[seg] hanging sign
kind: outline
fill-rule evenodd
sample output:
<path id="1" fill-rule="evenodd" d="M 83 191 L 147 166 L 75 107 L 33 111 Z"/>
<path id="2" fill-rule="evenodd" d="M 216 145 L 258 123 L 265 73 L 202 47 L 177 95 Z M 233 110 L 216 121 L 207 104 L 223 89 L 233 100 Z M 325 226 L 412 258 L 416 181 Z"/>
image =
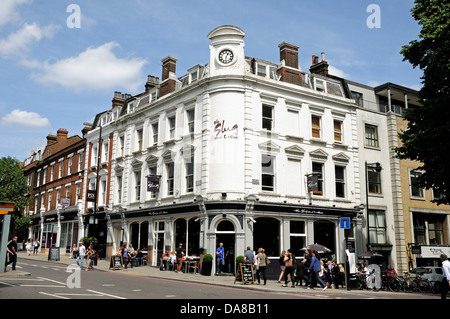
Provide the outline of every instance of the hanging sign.
<path id="1" fill-rule="evenodd" d="M 147 191 L 150 192 L 155 192 L 153 193 L 159 192 L 160 184 L 160 176 L 150 175 L 151 176 L 147 176 Z"/>
<path id="2" fill-rule="evenodd" d="M 319 191 L 319 186 L 318 175 L 314 174 L 312 174 L 307 176 L 307 182 L 308 192 L 312 192 Z"/>

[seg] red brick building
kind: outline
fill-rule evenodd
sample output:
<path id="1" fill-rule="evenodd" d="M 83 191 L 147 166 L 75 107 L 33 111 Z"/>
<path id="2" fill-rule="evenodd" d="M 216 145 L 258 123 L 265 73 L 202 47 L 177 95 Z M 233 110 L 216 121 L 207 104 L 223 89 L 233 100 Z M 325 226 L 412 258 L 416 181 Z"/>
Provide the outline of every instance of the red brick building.
<path id="1" fill-rule="evenodd" d="M 83 227 L 80 227 L 82 208 L 86 140 L 78 135 L 69 136 L 67 130 L 59 129 L 56 135 L 51 134 L 47 135 L 47 144 L 43 151 L 35 153 L 24 161 L 24 173 L 30 187 L 30 202 L 24 213 L 25 215 L 34 216 L 29 236 L 33 240 L 38 239 L 44 252 L 50 247 L 61 247 L 61 253 L 68 253 L 72 244 L 76 244 L 82 234 Z"/>

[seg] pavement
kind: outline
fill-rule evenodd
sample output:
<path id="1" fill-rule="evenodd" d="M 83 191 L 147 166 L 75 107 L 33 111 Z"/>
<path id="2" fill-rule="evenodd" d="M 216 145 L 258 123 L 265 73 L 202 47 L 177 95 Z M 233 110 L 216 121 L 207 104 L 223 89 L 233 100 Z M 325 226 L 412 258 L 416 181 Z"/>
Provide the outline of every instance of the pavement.
<path id="1" fill-rule="evenodd" d="M 126 269 L 120 269 L 116 270 L 110 269 L 110 260 L 100 259 L 94 267 L 94 271 L 119 272 L 129 275 L 141 276 L 202 284 L 230 287 L 256 290 L 260 291 L 281 293 L 298 294 L 304 293 L 325 294 L 331 293 L 336 294 L 374 293 L 377 294 L 388 293 L 392 294 L 391 292 L 364 290 L 365 291 L 353 290 L 348 290 L 344 288 L 337 289 L 329 288 L 324 292 L 319 286 L 313 290 L 309 290 L 304 286 L 296 286 L 292 288 L 289 282 L 287 287 L 282 287 L 282 283 L 279 283 L 275 280 L 268 280 L 266 285 L 258 285 L 255 276 L 255 284 L 247 283 L 245 285 L 240 281 L 235 281 L 235 276 L 231 275 L 217 275 L 207 276 L 195 273 L 178 273 L 174 271 L 162 271 L 157 267 L 145 265 Z M 11 271 L 11 264 L 7 267 L 6 272 L 0 273 L 0 278 L 10 277 L 21 277 L 32 276 L 29 272 L 20 271 L 20 265 L 21 261 L 28 263 L 33 260 L 60 264 L 69 265 L 76 265 L 76 261 L 68 256 L 61 256 L 59 261 L 52 260 L 48 262 L 48 254 L 42 254 L 27 256 L 27 252 L 19 252 L 17 266 L 15 271 Z M 83 264 L 86 266 L 86 262 Z"/>

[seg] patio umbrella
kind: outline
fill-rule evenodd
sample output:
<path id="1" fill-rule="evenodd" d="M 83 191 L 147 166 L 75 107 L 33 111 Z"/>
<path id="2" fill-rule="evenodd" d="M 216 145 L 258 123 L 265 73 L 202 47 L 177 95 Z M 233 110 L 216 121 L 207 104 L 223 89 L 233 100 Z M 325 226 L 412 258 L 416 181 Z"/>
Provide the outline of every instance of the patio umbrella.
<path id="1" fill-rule="evenodd" d="M 367 251 L 357 257 L 360 259 L 370 259 L 379 258 L 383 258 L 384 256 L 378 252 L 374 251 Z"/>
<path id="2" fill-rule="evenodd" d="M 317 244 L 311 244 L 306 246 L 299 250 L 301 251 L 305 251 L 308 249 L 314 250 L 318 252 L 320 254 L 331 254 L 332 252 L 330 249 L 323 245 Z"/>

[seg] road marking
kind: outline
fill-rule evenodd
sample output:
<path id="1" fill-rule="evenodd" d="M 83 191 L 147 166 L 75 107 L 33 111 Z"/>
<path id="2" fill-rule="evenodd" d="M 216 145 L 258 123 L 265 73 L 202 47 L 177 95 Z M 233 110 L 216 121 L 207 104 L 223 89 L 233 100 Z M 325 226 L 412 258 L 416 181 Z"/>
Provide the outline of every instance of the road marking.
<path id="1" fill-rule="evenodd" d="M 126 299 L 126 298 L 118 296 L 107 294 L 100 292 L 92 290 L 87 290 L 87 291 L 99 294 L 104 296 L 108 296 L 113 298 L 122 299 Z"/>
<path id="2" fill-rule="evenodd" d="M 69 298 L 62 296 L 57 295 L 44 292 L 38 292 L 41 294 L 50 296 L 63 299 L 71 299 Z"/>
<path id="3" fill-rule="evenodd" d="M 23 284 L 19 286 L 24 287 L 35 287 L 52 288 L 65 288 L 58 285 L 33 285 L 27 284 Z"/>
<path id="4" fill-rule="evenodd" d="M 113 287 L 116 285 L 114 284 L 102 284 L 102 286 L 107 287 Z"/>
<path id="5" fill-rule="evenodd" d="M 3 282 L 0 282 L 0 284 L 7 285 L 5 286 L 15 287 L 15 285 Z"/>
<path id="6" fill-rule="evenodd" d="M 64 283 L 54 280 L 42 277 L 37 277 L 37 278 L 45 280 L 56 283 L 61 285 L 66 286 L 66 283 Z"/>

